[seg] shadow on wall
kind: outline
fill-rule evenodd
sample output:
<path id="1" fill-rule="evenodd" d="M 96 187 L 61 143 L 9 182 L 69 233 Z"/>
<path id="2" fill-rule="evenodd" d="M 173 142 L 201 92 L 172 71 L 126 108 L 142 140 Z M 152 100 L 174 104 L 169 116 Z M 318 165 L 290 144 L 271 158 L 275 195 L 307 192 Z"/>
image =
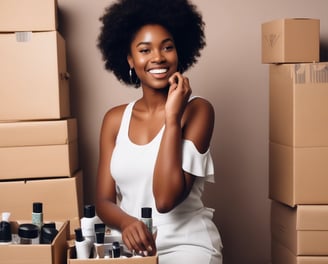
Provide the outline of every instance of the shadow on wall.
<path id="1" fill-rule="evenodd" d="M 323 62 L 328 62 L 328 41 L 324 42 L 321 42 L 320 45 L 320 61 Z"/>

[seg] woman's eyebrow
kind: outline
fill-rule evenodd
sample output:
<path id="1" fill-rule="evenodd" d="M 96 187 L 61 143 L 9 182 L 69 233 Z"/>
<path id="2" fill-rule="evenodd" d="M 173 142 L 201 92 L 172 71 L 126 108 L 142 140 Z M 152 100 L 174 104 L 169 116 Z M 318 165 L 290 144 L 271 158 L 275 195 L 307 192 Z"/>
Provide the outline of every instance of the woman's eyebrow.
<path id="1" fill-rule="evenodd" d="M 148 41 L 142 41 L 138 43 L 137 43 L 136 47 L 138 47 L 142 45 L 149 45 L 152 43 Z M 173 41 L 173 39 L 171 38 L 166 38 L 168 39 L 164 39 L 161 43 L 162 44 L 164 44 L 171 41 L 172 43 Z"/>

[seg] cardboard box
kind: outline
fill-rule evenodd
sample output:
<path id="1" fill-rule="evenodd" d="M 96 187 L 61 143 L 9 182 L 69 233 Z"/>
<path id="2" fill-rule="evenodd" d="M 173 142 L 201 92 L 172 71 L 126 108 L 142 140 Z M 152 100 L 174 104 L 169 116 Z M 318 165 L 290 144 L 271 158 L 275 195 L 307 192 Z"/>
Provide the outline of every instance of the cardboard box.
<path id="1" fill-rule="evenodd" d="M 30 0 L 26 1 L 18 0 L 0 0 L 0 32 L 30 31 L 53 31 L 58 28 L 57 11 L 57 0 Z"/>
<path id="2" fill-rule="evenodd" d="M 291 146 L 302 147 L 312 147 L 316 146 L 321 147 L 328 147 L 328 62 L 320 63 L 292 64 L 270 65 L 270 140 L 277 143 Z"/>
<path id="3" fill-rule="evenodd" d="M 320 20 L 316 19 L 298 18 L 287 18 L 285 19 L 279 19 L 263 23 L 261 27 L 262 33 L 262 63 L 288 63 L 315 62 L 319 62 L 320 46 Z"/>
<path id="4" fill-rule="evenodd" d="M 328 205 L 299 205 L 293 208 L 283 204 L 273 201 L 271 202 L 271 232 L 272 238 L 291 251 L 294 255 L 301 256 L 324 256 L 328 257 Z"/>
<path id="5" fill-rule="evenodd" d="M 137 258 L 122 258 L 94 259 L 76 259 L 76 254 L 75 247 L 68 249 L 67 258 L 67 264 L 158 264 L 158 256 L 147 257 Z"/>
<path id="6" fill-rule="evenodd" d="M 79 168 L 77 133 L 77 120 L 73 119 L 48 121 L 22 122 L 16 122 L 0 123 L 0 180 L 38 178 L 63 177 L 71 177 Z"/>
<path id="7" fill-rule="evenodd" d="M 69 229 L 69 222 L 68 221 L 60 223 L 56 221 L 56 228 L 58 231 L 58 233 L 52 243 L 53 244 L 40 244 L 26 245 L 16 244 L 4 245 L 0 245 L 0 263 L 11 264 L 18 264 L 22 263 L 27 264 L 61 264 L 65 263 L 67 256 L 67 245 L 66 247 L 67 236 Z M 29 223 L 26 221 L 22 221 L 20 222 L 12 222 L 13 235 L 18 233 L 18 227 L 20 223 Z"/>
<path id="8" fill-rule="evenodd" d="M 0 69 L 1 73 L 0 78 L 0 120 L 6 121 L 21 120 L 37 120 L 58 119 L 65 118 L 70 116 L 69 92 L 68 75 L 66 65 L 66 57 L 65 42 L 61 35 L 54 30 L 49 32 L 24 32 L 0 34 Z"/>
<path id="9" fill-rule="evenodd" d="M 0 122 L 0 147 L 14 147 L 31 146 L 54 145 L 61 145 L 66 144 L 69 142 L 77 140 L 78 136 L 77 125 L 77 118 L 70 118 L 68 119 L 57 120 L 37 121 L 6 122 Z"/>
<path id="10" fill-rule="evenodd" d="M 278 144 L 270 142 L 269 147 L 269 197 L 273 200 L 279 201 L 288 205 L 293 206 L 299 204 L 328 204 L 328 193 L 327 189 L 328 183 L 328 147 L 310 147 L 306 148 L 302 147 L 297 148 Z"/>
<path id="11" fill-rule="evenodd" d="M 83 215 L 83 174 L 81 170 L 73 177 L 69 178 L 48 179 L 40 180 L 12 181 L 0 182 L 0 212 L 11 212 L 11 219 L 31 219 L 32 207 L 33 202 L 43 202 L 43 213 L 45 221 L 55 221 L 70 220 L 70 229 L 71 234 L 74 234 L 74 229 L 80 226 L 79 220 Z"/>
<path id="12" fill-rule="evenodd" d="M 272 238 L 271 245 L 271 254 L 272 264 L 328 264 L 328 256 L 297 256 L 293 254 L 290 250 L 279 243 L 273 239 Z"/>

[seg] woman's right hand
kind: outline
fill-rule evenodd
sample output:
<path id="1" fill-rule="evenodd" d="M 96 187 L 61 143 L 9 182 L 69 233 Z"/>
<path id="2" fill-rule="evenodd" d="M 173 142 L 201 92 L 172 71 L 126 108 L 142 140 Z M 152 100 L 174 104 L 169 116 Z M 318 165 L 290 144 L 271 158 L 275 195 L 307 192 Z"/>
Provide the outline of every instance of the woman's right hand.
<path id="1" fill-rule="evenodd" d="M 146 225 L 141 221 L 137 219 L 136 219 L 124 227 L 122 230 L 122 237 L 123 241 L 128 248 L 131 252 L 136 252 L 137 254 L 141 254 L 145 256 L 151 256 L 155 255 L 157 250 L 156 248 L 155 239 L 151 233 L 149 231 Z"/>

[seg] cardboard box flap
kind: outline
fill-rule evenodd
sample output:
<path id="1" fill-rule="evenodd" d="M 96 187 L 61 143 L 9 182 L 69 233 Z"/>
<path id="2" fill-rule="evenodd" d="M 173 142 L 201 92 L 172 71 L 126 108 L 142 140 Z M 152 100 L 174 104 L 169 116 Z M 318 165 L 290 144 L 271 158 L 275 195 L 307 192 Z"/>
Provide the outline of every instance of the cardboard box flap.
<path id="1" fill-rule="evenodd" d="M 62 145 L 77 140 L 77 120 L 74 118 L 64 120 L 42 121 L 7 122 L 0 122 L 0 147 L 34 146 L 57 145 Z"/>

